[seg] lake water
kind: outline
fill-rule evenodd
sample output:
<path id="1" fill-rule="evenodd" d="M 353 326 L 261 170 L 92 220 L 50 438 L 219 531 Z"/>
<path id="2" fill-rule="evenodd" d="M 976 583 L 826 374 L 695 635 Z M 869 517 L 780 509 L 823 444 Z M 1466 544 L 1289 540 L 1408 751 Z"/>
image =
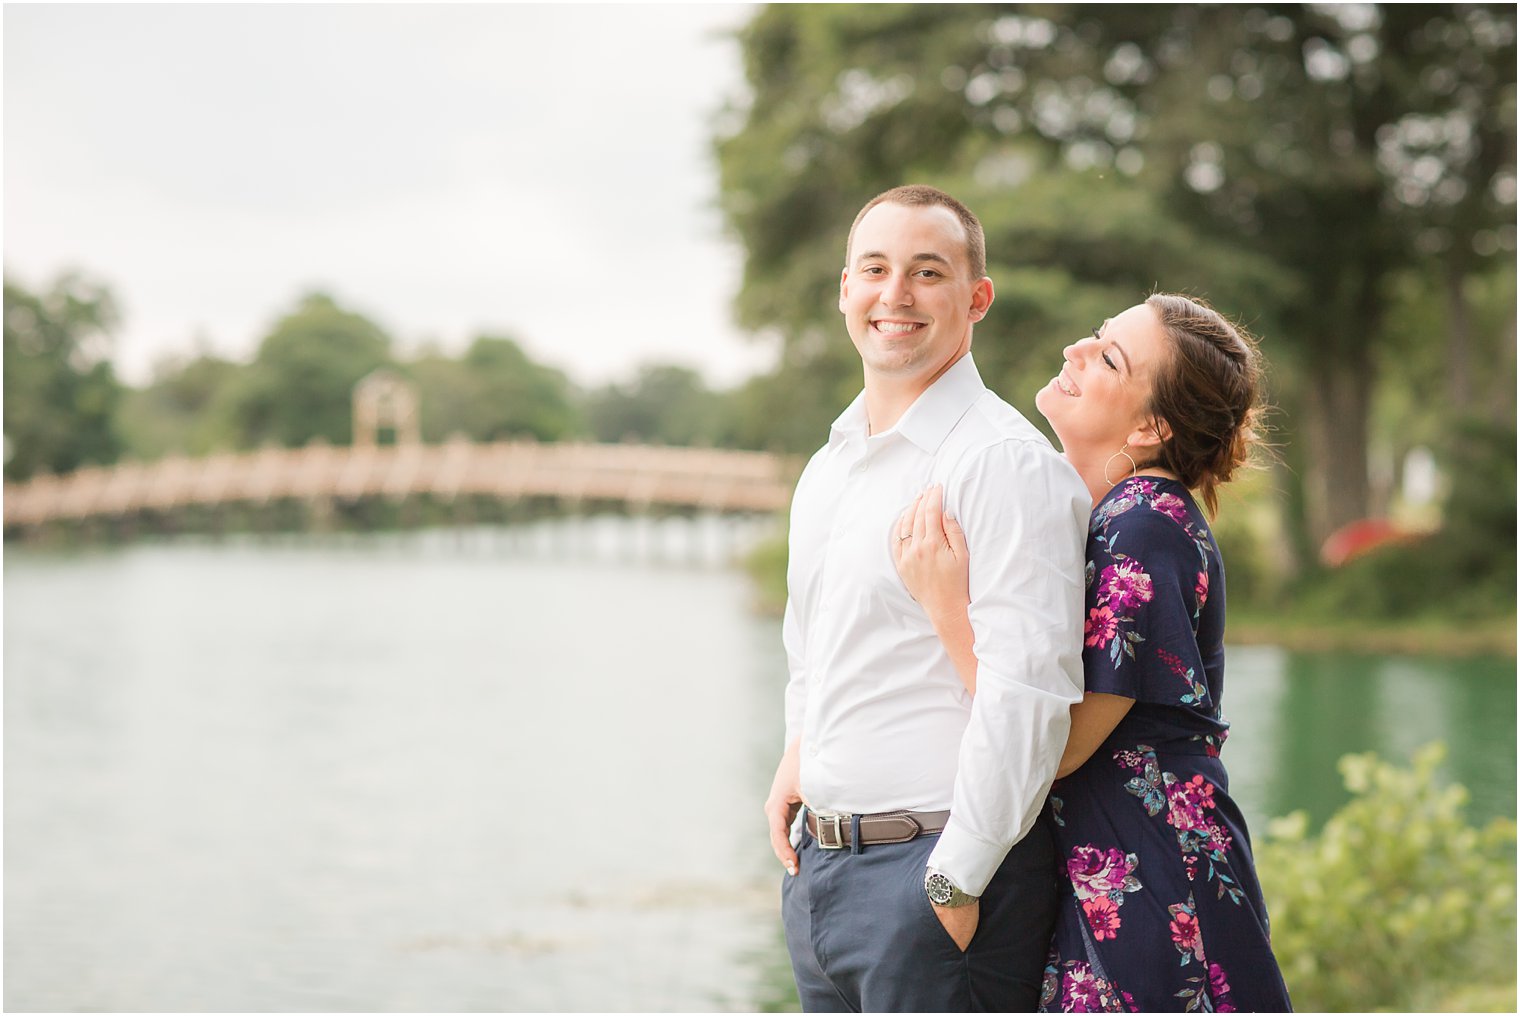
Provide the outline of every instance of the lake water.
<path id="1" fill-rule="evenodd" d="M 720 563 L 763 531 L 764 523 L 604 520 L 547 522 L 529 529 L 159 543 L 61 553 L 8 547 L 5 560 L 5 1009 L 16 1010 L 298 1011 L 747 1010 L 784 1003 L 790 986 L 778 932 L 777 870 L 759 811 L 779 749 L 785 664 L 776 620 L 753 612 L 748 578 Z M 1253 825 L 1301 806 L 1322 819 L 1342 799 L 1333 760 L 1346 751 L 1374 749 L 1394 757 L 1439 736 L 1451 746 L 1450 774 L 1470 786 L 1477 816 L 1515 815 L 1515 661 L 1504 659 L 1456 662 L 1296 655 L 1245 646 L 1231 651 L 1226 706 L 1236 730 L 1225 750 L 1236 793 Z"/>

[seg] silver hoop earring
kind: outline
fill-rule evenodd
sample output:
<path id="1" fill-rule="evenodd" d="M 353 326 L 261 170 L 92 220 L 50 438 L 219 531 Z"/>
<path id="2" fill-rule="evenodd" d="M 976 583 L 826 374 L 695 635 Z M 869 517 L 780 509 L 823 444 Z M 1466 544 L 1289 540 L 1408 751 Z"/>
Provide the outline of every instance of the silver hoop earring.
<path id="1" fill-rule="evenodd" d="M 1121 478 L 1127 480 L 1133 478 L 1137 473 L 1138 468 L 1134 458 L 1127 453 L 1127 441 L 1121 450 L 1115 453 L 1105 462 L 1104 478 L 1110 488 L 1116 485 L 1117 481 L 1109 479 L 1109 473 L 1113 460 L 1121 456 L 1128 460 L 1131 467 L 1131 471 L 1128 477 Z"/>

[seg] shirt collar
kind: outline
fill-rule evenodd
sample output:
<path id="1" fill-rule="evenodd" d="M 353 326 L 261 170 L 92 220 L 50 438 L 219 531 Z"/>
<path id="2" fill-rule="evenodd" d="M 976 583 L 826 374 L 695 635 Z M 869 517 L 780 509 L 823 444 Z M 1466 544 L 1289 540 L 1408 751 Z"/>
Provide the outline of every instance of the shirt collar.
<path id="1" fill-rule="evenodd" d="M 987 390 L 969 352 L 957 361 L 915 400 L 893 428 L 879 436 L 898 433 L 927 454 L 933 454 L 970 407 Z M 868 423 L 863 391 L 831 424 L 830 444 L 841 442 L 853 436 L 865 437 Z"/>
<path id="2" fill-rule="evenodd" d="M 863 390 L 854 399 L 838 417 L 831 423 L 829 441 L 830 445 L 841 443 L 855 436 L 865 439 L 867 428 L 867 419 Z"/>

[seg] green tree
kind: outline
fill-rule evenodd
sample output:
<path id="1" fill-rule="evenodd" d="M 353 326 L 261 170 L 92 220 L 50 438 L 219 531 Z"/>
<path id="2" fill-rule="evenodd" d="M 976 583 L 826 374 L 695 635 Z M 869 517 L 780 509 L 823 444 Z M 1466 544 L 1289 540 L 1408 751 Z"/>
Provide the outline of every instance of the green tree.
<path id="1" fill-rule="evenodd" d="M 783 350 L 782 362 L 772 373 L 754 376 L 728 395 L 728 409 L 734 445 L 741 448 L 801 454 L 811 453 L 821 443 L 831 420 L 844 408 L 860 389 L 860 364 L 843 333 L 837 343 L 814 351 L 791 347 Z"/>
<path id="2" fill-rule="evenodd" d="M 237 444 L 231 406 L 241 374 L 251 368 L 204 353 L 189 359 L 171 359 L 158 364 L 152 381 L 142 389 L 127 389 L 118 412 L 118 424 L 129 452 L 137 458 L 151 460 L 171 453 L 202 455 Z"/>
<path id="3" fill-rule="evenodd" d="M 436 442 L 458 432 L 479 441 L 529 436 L 546 442 L 564 439 L 585 432 L 582 417 L 575 405 L 573 389 L 563 372 L 533 361 L 514 339 L 497 336 L 480 336 L 457 361 L 433 352 L 416 360 L 406 368 L 418 385 L 424 439 Z"/>
<path id="4" fill-rule="evenodd" d="M 631 383 L 610 385 L 590 393 L 586 400 L 586 413 L 592 434 L 598 441 L 615 442 L 628 440 L 682 446 L 702 444 L 715 445 L 729 443 L 728 410 L 725 397 L 708 389 L 697 372 L 677 365 L 651 364 L 642 367 Z"/>
<path id="5" fill-rule="evenodd" d="M 24 480 L 39 472 L 65 472 L 87 464 L 108 464 L 116 460 L 123 448 L 112 419 L 122 392 L 107 357 L 110 350 L 109 336 L 118 319 L 114 301 L 106 286 L 68 273 L 58 279 L 46 293 L 35 294 L 7 278 L 4 282 L 4 476 L 10 480 Z"/>
<path id="6" fill-rule="evenodd" d="M 984 220 L 999 298 L 976 346 L 990 383 L 1028 382 L 1025 353 L 1042 358 L 1091 326 L 1091 315 L 1120 308 L 1153 287 L 1198 288 L 1220 306 L 1246 314 L 1276 363 L 1277 399 L 1300 428 L 1291 454 L 1302 459 L 1301 531 L 1313 537 L 1368 511 L 1368 428 L 1389 290 L 1403 268 L 1429 267 L 1427 250 L 1464 245 L 1463 270 L 1514 257 L 1514 8 L 1500 5 L 1320 6 L 1004 5 L 772 6 L 740 31 L 751 95 L 718 140 L 724 213 L 748 253 L 737 315 L 746 327 L 779 330 L 789 349 L 788 370 L 842 372 L 822 349 L 839 340 L 831 299 L 849 217 L 872 194 L 909 179 L 935 183 L 966 197 Z M 983 337 L 1019 336 L 1018 349 L 993 346 Z"/>
<path id="7" fill-rule="evenodd" d="M 1375 503 L 1383 507 L 1391 501 L 1402 481 L 1404 457 L 1417 446 L 1437 450 L 1453 482 L 1452 502 L 1466 493 L 1481 493 L 1458 482 L 1458 472 L 1466 467 L 1463 435 L 1485 420 L 1490 427 L 1512 427 L 1515 420 L 1515 320 L 1516 278 L 1513 265 L 1500 264 L 1468 276 L 1461 285 L 1465 337 L 1455 341 L 1448 333 L 1455 327 L 1449 281 L 1442 273 L 1411 269 L 1401 272 L 1392 288 L 1383 343 L 1377 352 L 1377 368 L 1381 383 L 1375 397 L 1371 430 L 1380 467 L 1376 474 Z M 1452 345 L 1459 341 L 1469 362 L 1463 368 Z"/>
<path id="8" fill-rule="evenodd" d="M 352 437 L 352 388 L 366 374 L 390 362 L 390 339 L 377 325 L 357 313 L 343 309 L 327 294 L 315 293 L 304 297 L 292 313 L 281 319 L 261 343 L 253 363 L 239 375 L 229 406 L 237 443 L 246 448 L 271 442 L 288 447 L 298 447 L 318 436 L 334 444 L 349 444 Z"/>
<path id="9" fill-rule="evenodd" d="M 749 255 L 737 308 L 741 322 L 754 329 L 780 330 L 786 346 L 776 384 L 747 387 L 769 409 L 790 390 L 808 393 L 787 413 L 765 413 L 785 427 L 784 446 L 797 452 L 812 448 L 847 396 L 859 387 L 859 367 L 837 321 L 834 301 L 846 230 L 857 207 L 875 193 L 908 179 L 936 183 L 964 197 L 977 209 L 988 235 L 989 270 L 997 284 L 997 298 L 973 349 L 985 379 L 1033 417 L 1032 396 L 1058 365 L 1062 347 L 1165 279 L 1195 279 L 1199 263 L 1223 269 L 1211 296 L 1227 306 L 1231 295 L 1281 293 L 1287 285 L 1269 261 L 1241 245 L 1201 239 L 1166 211 L 1154 189 L 1134 175 L 1142 161 L 1134 151 L 1104 166 L 1074 140 L 1069 150 L 1028 129 L 1022 113 L 1006 108 L 989 128 L 980 106 L 991 95 L 989 81 L 1024 81 L 1010 46 L 986 46 L 1026 22 L 997 19 L 1008 9 L 965 6 L 925 8 L 768 8 L 743 35 L 755 94 L 741 129 L 718 141 L 726 212 Z M 1027 43 L 1039 46 L 1055 28 L 1045 21 L 1029 21 Z M 967 74 L 989 59 L 993 68 L 972 82 Z"/>

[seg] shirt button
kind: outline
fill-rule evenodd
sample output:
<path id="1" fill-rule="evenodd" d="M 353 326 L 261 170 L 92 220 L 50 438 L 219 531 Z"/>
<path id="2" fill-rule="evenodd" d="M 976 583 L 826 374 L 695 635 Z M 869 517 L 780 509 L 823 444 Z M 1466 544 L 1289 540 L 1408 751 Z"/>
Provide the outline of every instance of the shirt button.
<path id="1" fill-rule="evenodd" d="M 817 757 L 819 749 L 816 744 L 812 744 L 814 745 L 810 745 L 808 749 L 810 756 Z"/>

